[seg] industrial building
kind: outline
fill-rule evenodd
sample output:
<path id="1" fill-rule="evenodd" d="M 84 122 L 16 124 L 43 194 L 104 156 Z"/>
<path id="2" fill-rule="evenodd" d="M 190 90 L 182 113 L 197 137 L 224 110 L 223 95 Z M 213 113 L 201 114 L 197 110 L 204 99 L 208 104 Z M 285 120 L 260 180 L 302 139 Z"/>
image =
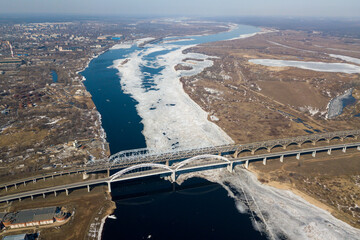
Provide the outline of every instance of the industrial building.
<path id="1" fill-rule="evenodd" d="M 36 226 L 51 224 L 55 222 L 61 222 L 66 220 L 67 214 L 61 211 L 61 207 L 47 207 L 45 208 L 40 208 L 36 209 L 24 210 L 18 212 L 14 212 L 3 214 L 2 216 L 0 212 L 0 221 L 3 226 L 7 228 L 12 228 L 10 229 L 18 228 Z"/>

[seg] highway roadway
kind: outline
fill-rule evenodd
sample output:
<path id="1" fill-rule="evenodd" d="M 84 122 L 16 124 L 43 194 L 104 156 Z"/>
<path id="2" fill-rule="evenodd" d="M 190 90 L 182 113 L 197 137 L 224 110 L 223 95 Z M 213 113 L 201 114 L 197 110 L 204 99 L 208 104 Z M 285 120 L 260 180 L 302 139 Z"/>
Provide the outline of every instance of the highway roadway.
<path id="1" fill-rule="evenodd" d="M 186 164 L 179 168 L 177 164 L 167 167 L 170 169 L 146 169 L 142 171 L 125 174 L 113 179 L 111 177 L 85 181 L 40 189 L 0 197 L 0 202 L 9 201 L 37 195 L 41 195 L 49 193 L 55 193 L 61 191 L 66 191 L 70 189 L 85 187 L 90 187 L 88 186 L 113 182 L 122 181 L 156 175 L 169 174 L 181 174 L 181 172 L 200 171 L 211 168 L 224 167 L 231 165 L 231 170 L 236 165 L 245 163 L 245 167 L 248 167 L 249 162 L 272 158 L 283 158 L 281 157 L 296 155 L 300 158 L 301 154 L 306 154 L 337 149 L 342 149 L 345 153 L 347 148 L 352 148 L 356 147 L 360 151 L 360 142 L 355 143 L 351 143 L 317 147 L 305 149 L 292 150 L 288 151 L 264 154 L 251 156 L 247 156 L 234 159 L 235 158 L 228 158 L 229 162 L 219 159 L 214 158 L 207 161 L 197 161 L 195 160 Z"/>

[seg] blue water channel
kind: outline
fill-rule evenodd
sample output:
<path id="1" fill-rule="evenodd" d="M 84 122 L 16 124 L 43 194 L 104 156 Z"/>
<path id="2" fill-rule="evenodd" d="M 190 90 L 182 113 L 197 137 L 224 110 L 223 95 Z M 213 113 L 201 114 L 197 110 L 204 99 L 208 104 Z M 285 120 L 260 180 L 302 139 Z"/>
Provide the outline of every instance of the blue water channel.
<path id="1" fill-rule="evenodd" d="M 198 187 L 189 190 L 179 191 L 174 191 L 173 187 L 165 187 L 166 191 L 158 192 L 148 190 L 155 189 L 160 185 L 169 185 L 170 181 L 165 181 L 158 178 L 139 182 L 133 189 L 139 191 L 143 188 L 150 191 L 144 196 L 119 200 L 116 202 L 117 208 L 114 213 L 117 219 L 107 219 L 104 226 L 102 239 L 220 239 L 267 239 L 253 228 L 249 215 L 239 213 L 235 205 L 234 200 L 228 197 L 227 192 L 216 184 L 215 189 L 210 190 L 206 180 L 189 179 L 185 182 L 189 183 L 198 182 Z M 126 49 L 109 50 L 91 61 L 88 67 L 81 73 L 86 79 L 84 83 L 102 117 L 102 125 L 106 133 L 112 154 L 122 150 L 146 147 L 145 139 L 142 133 L 143 127 L 141 120 L 136 110 L 137 102 L 129 95 L 123 92 L 117 70 L 111 67 L 114 60 L 126 58 L 129 54 L 142 49 L 136 46 Z M 260 29 L 250 26 L 240 25 L 236 30 L 205 36 L 190 36 L 188 41 L 174 42 L 170 44 L 179 46 L 205 43 L 230 39 L 241 35 L 260 31 Z M 157 74 L 162 70 L 161 66 L 143 66 L 140 70 L 144 73 L 142 87 L 146 91 L 157 91 L 157 87 L 152 80 L 153 76 Z M 145 56 L 147 61 L 151 61 L 170 51 L 160 51 Z M 125 186 L 115 184 L 112 188 L 113 199 L 117 200 L 116 192 L 124 192 Z M 127 189 L 130 183 L 126 183 Z"/>

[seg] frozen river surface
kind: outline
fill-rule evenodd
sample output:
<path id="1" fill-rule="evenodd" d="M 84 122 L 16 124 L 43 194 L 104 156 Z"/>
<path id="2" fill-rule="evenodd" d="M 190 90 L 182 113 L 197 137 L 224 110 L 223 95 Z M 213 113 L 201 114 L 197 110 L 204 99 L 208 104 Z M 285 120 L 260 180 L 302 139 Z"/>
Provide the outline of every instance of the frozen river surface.
<path id="1" fill-rule="evenodd" d="M 322 72 L 337 72 L 353 74 L 354 73 L 360 73 L 360 66 L 352 65 L 354 64 L 342 63 L 336 63 L 314 62 L 298 61 L 286 60 L 264 59 L 252 59 L 248 61 L 255 64 L 258 64 L 271 67 L 296 67 L 298 68 L 310 70 Z"/>

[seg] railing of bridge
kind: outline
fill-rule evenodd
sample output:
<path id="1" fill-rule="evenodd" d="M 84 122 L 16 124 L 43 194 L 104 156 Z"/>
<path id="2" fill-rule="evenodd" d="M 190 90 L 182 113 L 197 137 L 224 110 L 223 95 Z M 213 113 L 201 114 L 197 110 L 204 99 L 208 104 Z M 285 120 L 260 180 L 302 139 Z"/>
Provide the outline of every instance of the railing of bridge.
<path id="1" fill-rule="evenodd" d="M 320 133 L 288 138 L 256 142 L 244 144 L 226 145 L 215 146 L 191 149 L 184 149 L 162 152 L 152 149 L 145 148 L 122 151 L 111 156 L 107 159 L 100 160 L 87 165 L 88 168 L 95 168 L 98 166 L 112 168 L 116 168 L 120 166 L 127 166 L 137 164 L 153 162 L 162 162 L 174 160 L 179 160 L 199 155 L 208 154 L 231 153 L 240 152 L 244 150 L 252 151 L 261 148 L 271 148 L 277 145 L 286 147 L 290 144 L 301 144 L 308 141 L 316 142 L 322 139 L 329 140 L 336 138 L 342 139 L 351 136 L 356 137 L 360 135 L 360 129 L 356 130 L 342 131 Z"/>

